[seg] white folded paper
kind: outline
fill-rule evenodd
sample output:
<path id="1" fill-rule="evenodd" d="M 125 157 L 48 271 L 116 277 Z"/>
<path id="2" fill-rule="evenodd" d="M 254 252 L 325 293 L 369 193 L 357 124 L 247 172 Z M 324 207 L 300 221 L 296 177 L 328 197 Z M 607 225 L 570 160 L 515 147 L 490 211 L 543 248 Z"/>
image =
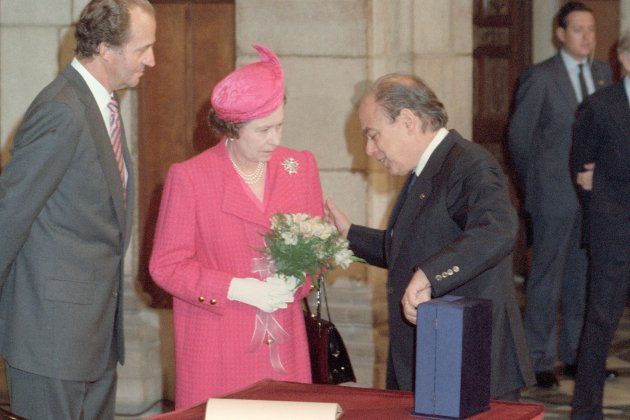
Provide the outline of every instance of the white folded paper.
<path id="1" fill-rule="evenodd" d="M 210 398 L 206 403 L 205 420 L 293 420 L 297 419 L 304 420 L 335 420 L 341 418 L 343 411 L 339 405 L 335 403 L 311 402 L 278 401 L 258 400 L 227 399 Z"/>

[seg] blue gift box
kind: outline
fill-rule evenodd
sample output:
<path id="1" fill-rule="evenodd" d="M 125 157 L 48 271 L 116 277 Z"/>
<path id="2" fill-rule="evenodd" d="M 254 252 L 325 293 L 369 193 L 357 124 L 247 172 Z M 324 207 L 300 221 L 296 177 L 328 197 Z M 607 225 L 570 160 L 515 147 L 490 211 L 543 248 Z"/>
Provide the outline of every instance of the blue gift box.
<path id="1" fill-rule="evenodd" d="M 417 313 L 416 341 L 415 404 L 412 415 L 437 418 L 464 418 L 490 409 L 491 346 L 492 342 L 492 301 L 485 299 L 447 295 L 419 305 Z"/>

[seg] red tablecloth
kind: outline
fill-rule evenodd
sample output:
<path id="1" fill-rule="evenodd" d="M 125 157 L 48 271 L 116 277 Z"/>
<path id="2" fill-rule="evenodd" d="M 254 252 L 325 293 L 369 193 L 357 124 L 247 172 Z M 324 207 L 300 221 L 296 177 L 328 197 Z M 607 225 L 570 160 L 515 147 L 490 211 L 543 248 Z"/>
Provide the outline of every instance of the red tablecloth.
<path id="1" fill-rule="evenodd" d="M 389 391 L 376 389 L 329 385 L 302 384 L 269 380 L 263 380 L 243 390 L 228 394 L 222 398 L 264 400 L 319 402 L 334 402 L 339 404 L 344 411 L 343 420 L 377 420 L 418 419 L 409 415 L 414 407 L 414 396 L 413 392 L 397 391 Z M 475 420 L 543 420 L 544 407 L 537 404 L 500 401 L 491 401 L 491 409 L 469 418 Z M 152 417 L 153 420 L 203 420 L 205 413 L 205 402 L 192 407 Z"/>

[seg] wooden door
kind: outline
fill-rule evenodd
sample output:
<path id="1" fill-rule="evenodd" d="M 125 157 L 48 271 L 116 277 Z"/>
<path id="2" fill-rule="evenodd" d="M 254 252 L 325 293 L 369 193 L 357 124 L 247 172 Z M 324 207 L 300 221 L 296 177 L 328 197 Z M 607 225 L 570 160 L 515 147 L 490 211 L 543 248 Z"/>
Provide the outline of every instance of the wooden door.
<path id="1" fill-rule="evenodd" d="M 594 54 L 595 58 L 609 63 L 613 71 L 613 79 L 618 80 L 622 75 L 622 69 L 617 59 L 616 47 L 620 34 L 620 11 L 619 0 L 582 0 L 586 5 L 593 10 L 596 22 L 596 39 L 597 41 Z"/>
<path id="2" fill-rule="evenodd" d="M 531 62 L 531 19 L 532 9 L 531 0 L 475 0 L 474 8 L 473 93 L 473 141 L 479 143 L 488 149 L 501 163 L 506 173 L 512 175 L 504 146 L 505 135 L 509 119 L 511 102 L 518 84 L 519 75 Z M 527 264 L 527 252 L 525 226 L 521 221 L 521 227 L 515 250 L 515 272 L 524 274 Z M 519 201 L 515 185 L 511 182 L 510 186 L 512 198 L 515 207 L 519 208 Z"/>
<path id="3" fill-rule="evenodd" d="M 510 102 L 514 94 L 521 71 L 531 63 L 531 0 L 475 0 L 474 13 L 474 46 L 473 55 L 474 59 L 473 126 L 473 140 L 486 146 L 503 163 L 502 143 L 509 118 Z"/>
<path id="4" fill-rule="evenodd" d="M 171 164 L 190 158 L 214 144 L 218 139 L 214 138 L 207 125 L 210 93 L 213 86 L 234 68 L 235 58 L 234 1 L 172 0 L 152 0 L 156 10 L 157 36 L 155 47 L 156 66 L 145 73 L 138 88 L 139 105 L 138 128 L 138 187 L 140 252 L 138 276 L 143 289 L 152 297 L 152 306 L 163 307 L 170 305 L 170 297 L 153 283 L 148 272 L 148 265 L 164 179 Z"/>

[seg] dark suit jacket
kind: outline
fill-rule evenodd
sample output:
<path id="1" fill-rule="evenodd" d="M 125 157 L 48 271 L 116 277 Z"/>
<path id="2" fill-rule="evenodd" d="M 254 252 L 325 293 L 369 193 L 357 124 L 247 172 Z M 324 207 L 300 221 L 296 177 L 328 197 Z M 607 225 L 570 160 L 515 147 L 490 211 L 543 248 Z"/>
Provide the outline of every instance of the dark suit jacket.
<path id="1" fill-rule="evenodd" d="M 386 231 L 353 225 L 348 236 L 353 251 L 371 264 L 388 269 L 388 294 L 390 337 L 390 365 L 400 388 L 409 390 L 413 388 L 415 328 L 402 318 L 400 302 L 415 267 L 419 266 L 431 281 L 433 298 L 449 294 L 490 299 L 493 303 L 492 386 L 492 396 L 496 397 L 533 383 L 533 375 L 524 336 L 521 318 L 515 297 L 511 252 L 517 230 L 517 218 L 509 198 L 504 175 L 498 163 L 485 149 L 464 139 L 456 131 L 451 131 L 433 153 L 423 171 L 408 193 L 402 192 L 394 209 Z"/>
<path id="2" fill-rule="evenodd" d="M 37 374 L 68 380 L 91 381 L 100 377 L 106 368 L 111 354 L 122 362 L 124 357 L 122 310 L 122 283 L 124 254 L 130 238 L 134 198 L 132 161 L 122 131 L 123 155 L 128 169 L 127 208 L 123 207 L 123 191 L 107 129 L 95 100 L 86 83 L 74 68 L 69 66 L 39 94 L 28 109 L 15 137 L 12 158 L 0 176 L 0 315 L 0 352 L 12 367 Z"/>
<path id="3" fill-rule="evenodd" d="M 525 195 L 525 209 L 532 214 L 554 215 L 575 213 L 579 206 L 568 166 L 572 137 L 572 131 L 578 100 L 560 53 L 530 68 L 522 74 L 516 97 L 515 108 L 508 128 L 508 145 L 510 154 Z M 591 70 L 596 90 L 611 83 L 611 72 L 607 63 L 596 60 L 592 62 Z"/>
<path id="4" fill-rule="evenodd" d="M 590 195 L 589 209 L 595 212 L 597 218 L 610 218 L 602 225 L 604 231 L 592 232 L 609 236 L 608 229 L 616 230 L 620 227 L 618 223 L 628 220 L 630 208 L 630 107 L 623 80 L 615 84 L 598 91 L 581 104 L 574 128 L 574 139 L 571 157 L 571 165 L 574 173 L 583 171 L 583 165 L 592 162 L 596 164 L 593 176 L 593 189 Z"/>

